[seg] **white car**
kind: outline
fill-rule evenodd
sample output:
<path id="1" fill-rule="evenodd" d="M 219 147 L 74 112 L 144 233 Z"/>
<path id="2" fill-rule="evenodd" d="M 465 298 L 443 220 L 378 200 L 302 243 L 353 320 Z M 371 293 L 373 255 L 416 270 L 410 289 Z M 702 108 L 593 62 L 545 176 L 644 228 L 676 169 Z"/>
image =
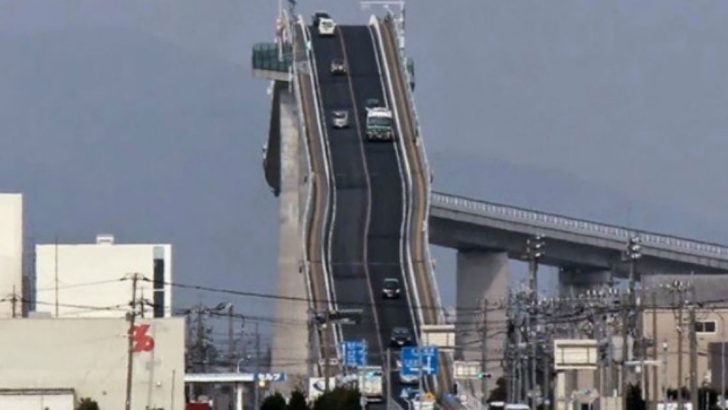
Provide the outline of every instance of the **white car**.
<path id="1" fill-rule="evenodd" d="M 318 28 L 319 36 L 324 37 L 333 36 L 335 32 L 336 25 L 332 18 L 320 18 L 318 22 Z"/>
<path id="2" fill-rule="evenodd" d="M 332 123 L 333 128 L 336 128 L 340 129 L 349 127 L 349 122 L 348 111 L 344 110 L 336 110 L 338 111 L 333 111 L 331 115 Z"/>

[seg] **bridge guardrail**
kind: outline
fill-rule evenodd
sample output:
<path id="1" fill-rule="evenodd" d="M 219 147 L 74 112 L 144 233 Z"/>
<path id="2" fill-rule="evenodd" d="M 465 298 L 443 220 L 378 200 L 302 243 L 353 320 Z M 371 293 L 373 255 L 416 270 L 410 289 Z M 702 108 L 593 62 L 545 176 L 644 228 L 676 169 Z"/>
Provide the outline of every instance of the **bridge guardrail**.
<path id="1" fill-rule="evenodd" d="M 626 242 L 630 237 L 639 236 L 644 246 L 651 247 L 719 259 L 728 259 L 728 248 L 717 244 L 705 243 L 677 237 L 593 222 L 558 215 L 539 212 L 511 206 L 476 200 L 458 196 L 433 192 L 433 201 L 484 215 L 508 219 L 515 222 L 526 222 L 546 228 L 564 229 L 573 232 L 589 234 L 604 239 Z"/>
<path id="2" fill-rule="evenodd" d="M 425 212 L 423 232 L 425 244 L 429 244 L 429 230 L 427 222 L 429 218 L 431 203 L 432 190 L 431 185 L 431 177 L 432 173 L 428 159 L 419 119 L 413 94 L 411 89 L 407 86 L 406 91 L 406 96 L 411 115 L 414 121 L 414 126 L 416 134 L 415 145 L 419 152 L 419 156 L 421 160 L 423 177 L 426 189 L 425 199 Z M 425 264 L 431 283 L 435 284 L 437 283 L 432 266 L 432 258 L 429 246 L 424 246 Z M 411 74 L 406 68 L 407 57 L 401 47 L 400 60 L 406 63 L 400 66 L 401 75 L 407 80 L 406 83 L 409 84 L 413 81 Z M 436 285 L 433 290 L 436 303 L 438 307 L 442 307 L 441 297 Z M 438 321 L 443 324 L 445 320 L 444 310 L 438 309 Z M 399 39 L 398 26 L 392 23 L 391 14 L 388 21 Z"/>

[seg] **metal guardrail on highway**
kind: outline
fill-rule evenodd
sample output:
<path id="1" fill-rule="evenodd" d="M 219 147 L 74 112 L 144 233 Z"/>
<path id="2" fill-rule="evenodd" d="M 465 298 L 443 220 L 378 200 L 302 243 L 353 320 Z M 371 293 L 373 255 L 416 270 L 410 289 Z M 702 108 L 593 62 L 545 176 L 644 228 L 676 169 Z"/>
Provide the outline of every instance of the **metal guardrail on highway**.
<path id="1" fill-rule="evenodd" d="M 719 259 L 728 259 L 728 247 L 716 244 L 695 241 L 672 236 L 664 235 L 582 220 L 515 207 L 482 201 L 442 193 L 432 192 L 432 206 L 459 210 L 477 214 L 483 216 L 530 224 L 545 228 L 564 230 L 570 232 L 600 237 L 606 239 L 625 242 L 632 236 L 639 236 L 644 246 Z"/>

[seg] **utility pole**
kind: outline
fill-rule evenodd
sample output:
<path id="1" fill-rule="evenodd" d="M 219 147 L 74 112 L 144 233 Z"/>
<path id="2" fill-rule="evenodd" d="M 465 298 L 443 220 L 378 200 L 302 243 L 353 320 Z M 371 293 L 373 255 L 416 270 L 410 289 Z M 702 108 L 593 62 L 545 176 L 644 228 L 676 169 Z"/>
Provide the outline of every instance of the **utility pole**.
<path id="1" fill-rule="evenodd" d="M 652 359 L 656 362 L 658 358 L 657 328 L 657 297 L 656 292 L 653 291 L 651 296 L 652 310 Z M 653 397 L 656 404 L 658 400 L 658 371 L 657 366 L 652 366 L 652 383 L 654 383 L 653 388 Z M 648 398 L 649 401 L 649 395 Z"/>
<path id="2" fill-rule="evenodd" d="M 532 298 L 536 300 L 537 290 L 537 280 L 538 260 L 544 256 L 544 235 L 535 235 L 534 237 L 527 239 L 526 248 L 526 255 L 529 261 L 529 288 Z"/>
<path id="3" fill-rule="evenodd" d="M 137 306 L 136 298 L 137 284 L 139 273 L 134 273 L 132 277 L 132 298 L 130 303 L 131 309 L 129 315 L 129 326 L 127 334 L 128 347 L 127 364 L 126 387 L 126 391 L 125 410 L 131 410 L 132 386 L 133 364 L 133 356 L 134 336 L 136 312 L 136 304 Z"/>
<path id="4" fill-rule="evenodd" d="M 205 335 L 203 319 L 203 308 L 200 302 L 198 306 L 197 311 L 196 325 L 197 330 L 196 335 L 196 344 L 195 348 L 197 361 L 198 365 L 198 371 L 205 371 L 206 352 L 205 339 Z"/>
<path id="5" fill-rule="evenodd" d="M 697 368 L 697 347 L 696 324 L 695 302 L 693 297 L 690 303 L 689 310 L 689 351 L 690 355 L 689 359 L 690 375 L 690 385 L 692 408 L 694 409 L 698 409 L 698 391 Z"/>
<path id="6" fill-rule="evenodd" d="M 325 388 L 325 392 L 329 392 L 330 388 L 330 384 L 329 381 L 330 375 L 329 342 L 327 335 L 330 327 L 330 312 L 327 310 L 325 314 L 324 331 L 322 335 L 323 340 L 324 354 L 324 374 L 325 382 L 324 380 Z"/>
<path id="7" fill-rule="evenodd" d="M 228 306 L 228 348 L 229 352 L 228 355 L 230 363 L 230 371 L 233 372 L 236 370 L 236 362 L 234 334 L 233 323 L 233 319 L 234 307 L 231 302 Z"/>
<path id="8" fill-rule="evenodd" d="M 537 338 L 536 324 L 537 318 L 538 284 L 537 278 L 538 270 L 538 262 L 544 255 L 544 237 L 541 235 L 537 235 L 532 238 L 527 239 L 526 253 L 529 261 L 529 296 L 526 301 L 528 334 L 526 339 L 530 345 L 530 352 L 527 364 L 530 371 L 530 375 L 522 373 L 521 377 L 527 380 L 527 395 L 532 408 L 536 407 L 535 387 L 538 385 L 536 373 L 537 367 L 537 346 L 536 342 Z"/>
<path id="9" fill-rule="evenodd" d="M 550 390 L 549 385 L 550 363 L 549 354 L 546 346 L 544 346 L 543 353 L 543 386 L 542 390 L 543 406 L 543 410 L 547 410 L 551 407 L 547 403 L 547 401 L 550 402 Z"/>
<path id="10" fill-rule="evenodd" d="M 14 285 L 13 287 L 13 291 L 10 301 L 11 299 L 12 318 L 16 318 L 17 316 L 16 309 L 17 307 L 18 297 L 16 293 L 16 289 Z"/>
<path id="11" fill-rule="evenodd" d="M 623 296 L 621 297 L 622 301 L 621 311 L 622 315 L 622 326 L 621 330 L 622 338 L 622 349 L 621 380 L 622 410 L 628 410 L 627 389 L 628 369 L 627 364 L 628 358 L 628 325 L 629 319 L 627 301 L 632 298 Z"/>
<path id="12" fill-rule="evenodd" d="M 482 395 L 481 402 L 484 406 L 487 405 L 488 393 L 488 377 L 486 377 L 487 369 L 487 361 L 488 339 L 487 331 L 488 327 L 488 302 L 487 298 L 483 298 L 482 306 L 483 312 L 482 334 L 481 351 L 481 372 L 483 376 L 481 380 L 481 385 Z"/>
<path id="13" fill-rule="evenodd" d="M 683 410 L 683 380 L 682 376 L 683 372 L 683 336 L 684 332 L 683 319 L 683 304 L 684 302 L 682 292 L 683 294 L 682 283 L 678 289 L 678 295 L 679 299 L 678 304 L 678 357 L 677 370 L 678 402 L 678 406 L 677 410 Z"/>
<path id="14" fill-rule="evenodd" d="M 260 408 L 259 397 L 259 383 L 260 361 L 260 344 L 259 323 L 255 321 L 255 364 L 254 385 L 254 409 L 257 410 Z"/>

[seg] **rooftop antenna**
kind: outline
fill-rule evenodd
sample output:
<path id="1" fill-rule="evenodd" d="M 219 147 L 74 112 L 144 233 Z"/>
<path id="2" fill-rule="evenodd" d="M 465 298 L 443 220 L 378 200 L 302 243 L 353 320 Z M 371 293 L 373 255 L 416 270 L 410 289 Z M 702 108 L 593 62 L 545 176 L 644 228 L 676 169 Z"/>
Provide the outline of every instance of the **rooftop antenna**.
<path id="1" fill-rule="evenodd" d="M 401 55 L 404 56 L 405 44 L 405 0 L 361 0 L 360 2 L 362 9 L 367 10 L 373 6 L 377 6 L 381 7 L 392 17 L 394 22 L 398 40 L 398 43 Z M 392 11 L 393 6 L 397 8 L 395 11 Z"/>

